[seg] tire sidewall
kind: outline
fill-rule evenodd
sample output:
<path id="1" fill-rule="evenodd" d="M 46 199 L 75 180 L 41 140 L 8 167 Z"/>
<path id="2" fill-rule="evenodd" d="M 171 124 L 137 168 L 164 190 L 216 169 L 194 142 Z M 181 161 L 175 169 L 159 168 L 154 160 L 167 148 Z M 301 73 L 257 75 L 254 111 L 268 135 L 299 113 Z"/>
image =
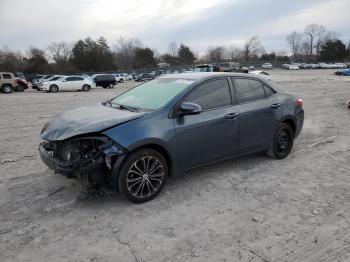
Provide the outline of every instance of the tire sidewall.
<path id="1" fill-rule="evenodd" d="M 50 92 L 58 92 L 58 86 L 56 85 L 51 85 L 49 89 Z"/>
<path id="2" fill-rule="evenodd" d="M 83 84 L 82 91 L 87 92 L 90 90 L 90 86 L 85 84 L 84 86 Z"/>
<path id="3" fill-rule="evenodd" d="M 1 87 L 1 92 L 6 93 L 7 94 L 12 93 L 13 89 L 14 88 L 10 85 L 6 85 L 6 84 Z"/>
<path id="4" fill-rule="evenodd" d="M 272 150 L 273 156 L 278 159 L 283 159 L 289 155 L 293 147 L 294 143 L 294 133 L 292 128 L 288 124 L 284 123 L 283 123 L 281 124 L 280 124 L 275 133 L 273 141 Z M 278 149 L 278 135 L 281 130 L 282 129 L 284 129 L 286 131 L 289 138 L 289 143 L 287 149 L 282 152 L 279 152 Z"/>
<path id="5" fill-rule="evenodd" d="M 118 178 L 118 190 L 124 197 L 132 202 L 137 203 L 141 203 L 146 202 L 153 199 L 159 194 L 163 187 L 166 181 L 168 174 L 168 166 L 166 161 L 163 155 L 156 151 L 152 149 L 141 149 L 130 154 L 125 160 L 120 170 Z M 162 184 L 154 194 L 148 197 L 143 198 L 139 198 L 135 197 L 131 194 L 127 188 L 127 183 L 126 183 L 128 171 L 131 166 L 134 162 L 140 158 L 146 156 L 150 156 L 155 157 L 162 163 L 164 170 L 164 179 Z"/>

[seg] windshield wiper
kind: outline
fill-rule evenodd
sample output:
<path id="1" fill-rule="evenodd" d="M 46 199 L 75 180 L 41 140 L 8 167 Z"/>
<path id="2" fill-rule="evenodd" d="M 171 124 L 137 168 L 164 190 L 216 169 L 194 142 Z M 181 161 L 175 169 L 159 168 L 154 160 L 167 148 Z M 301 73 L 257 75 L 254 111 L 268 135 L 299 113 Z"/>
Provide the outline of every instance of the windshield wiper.
<path id="1" fill-rule="evenodd" d="M 132 112 L 137 112 L 139 111 L 135 108 L 124 105 L 118 104 L 119 108 L 120 109 L 125 110 L 125 109 Z"/>

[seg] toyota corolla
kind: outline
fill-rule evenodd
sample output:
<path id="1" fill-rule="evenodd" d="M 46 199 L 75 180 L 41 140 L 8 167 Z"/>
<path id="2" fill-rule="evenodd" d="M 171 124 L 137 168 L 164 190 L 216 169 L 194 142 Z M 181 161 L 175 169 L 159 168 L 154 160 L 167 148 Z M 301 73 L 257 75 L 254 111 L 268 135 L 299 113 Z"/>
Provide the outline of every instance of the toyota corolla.
<path id="1" fill-rule="evenodd" d="M 294 140 L 301 132 L 304 119 L 303 102 L 300 98 L 282 91 L 269 81 L 254 75 L 233 73 L 184 73 L 180 74 L 165 75 L 140 85 L 123 93 L 112 99 L 98 104 L 69 111 L 58 116 L 43 127 L 41 134 L 43 141 L 39 146 L 40 155 L 44 163 L 50 168 L 68 177 L 88 178 L 93 192 L 101 192 L 105 188 L 116 190 L 129 200 L 140 203 L 153 199 L 162 189 L 169 175 L 221 160 L 255 152 L 264 152 L 268 155 L 277 159 L 282 159 L 288 156 L 292 149 Z"/>

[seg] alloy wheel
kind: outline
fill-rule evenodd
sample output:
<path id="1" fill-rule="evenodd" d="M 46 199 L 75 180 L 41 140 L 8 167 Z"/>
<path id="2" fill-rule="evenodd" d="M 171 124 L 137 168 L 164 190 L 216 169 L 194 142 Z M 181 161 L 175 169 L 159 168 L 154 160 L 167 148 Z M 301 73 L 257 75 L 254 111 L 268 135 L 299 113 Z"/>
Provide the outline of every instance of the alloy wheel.
<path id="1" fill-rule="evenodd" d="M 163 183 L 165 179 L 165 175 L 164 168 L 160 160 L 155 157 L 151 156 L 143 156 L 135 161 L 131 166 L 128 171 L 127 176 L 127 188 L 130 194 L 137 198 L 142 198 L 149 197 L 156 193 Z"/>

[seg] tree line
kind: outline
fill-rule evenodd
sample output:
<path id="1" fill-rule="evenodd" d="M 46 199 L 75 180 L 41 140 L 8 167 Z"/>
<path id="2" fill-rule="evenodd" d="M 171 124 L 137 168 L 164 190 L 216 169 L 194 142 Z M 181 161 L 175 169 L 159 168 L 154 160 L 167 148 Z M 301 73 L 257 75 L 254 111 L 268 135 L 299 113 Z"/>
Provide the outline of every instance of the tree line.
<path id="1" fill-rule="evenodd" d="M 5 47 L 0 50 L 0 71 L 5 71 L 35 73 L 60 73 L 93 72 L 142 69 L 155 68 L 159 62 L 166 63 L 172 66 L 191 65 L 198 63 L 216 63 L 226 61 L 285 61 L 309 62 L 314 61 L 321 61 L 338 62 L 350 60 L 350 42 L 347 46 L 340 40 L 337 32 L 327 30 L 326 26 L 315 24 L 311 24 L 306 26 L 303 32 L 294 31 L 287 35 L 286 39 L 291 55 L 285 51 L 275 52 L 266 52 L 261 42 L 257 36 L 249 37 L 241 48 L 234 45 L 209 47 L 202 56 L 183 43 L 171 42 L 166 53 L 161 54 L 156 50 L 146 46 L 138 38 L 119 38 L 112 48 L 103 36 L 95 40 L 89 37 L 79 40 L 72 45 L 63 41 L 50 44 L 45 50 L 34 47 L 29 47 L 25 54 Z"/>
<path id="2" fill-rule="evenodd" d="M 294 60 L 307 61 L 317 61 L 319 60 L 327 62 L 344 61 L 350 59 L 350 41 L 347 46 L 339 38 L 340 36 L 338 32 L 328 30 L 325 26 L 318 24 L 310 24 L 305 27 L 303 32 L 295 31 L 287 35 L 286 39 L 292 53 L 292 57 Z"/>

